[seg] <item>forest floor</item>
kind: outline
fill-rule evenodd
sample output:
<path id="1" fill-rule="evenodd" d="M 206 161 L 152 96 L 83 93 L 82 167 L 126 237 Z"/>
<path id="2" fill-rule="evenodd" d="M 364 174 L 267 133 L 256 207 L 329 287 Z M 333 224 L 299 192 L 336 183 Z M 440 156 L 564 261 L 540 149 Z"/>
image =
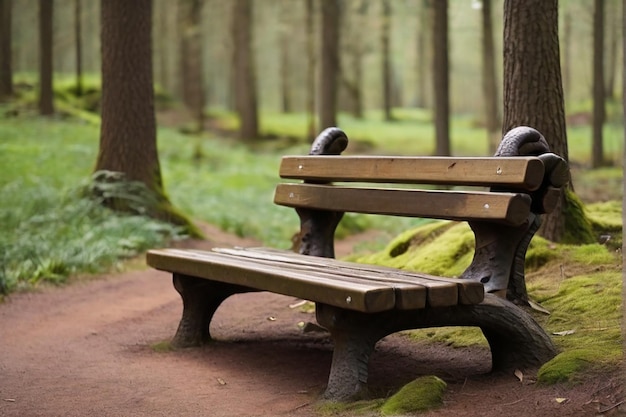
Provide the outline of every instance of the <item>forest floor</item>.
<path id="1" fill-rule="evenodd" d="M 70 284 L 60 287 L 44 287 L 31 292 L 14 294 L 0 305 L 0 416 L 319 416 L 318 399 L 325 386 L 333 349 L 327 334 L 320 332 L 303 333 L 297 323 L 315 321 L 313 314 L 292 307 L 293 298 L 266 293 L 241 294 L 228 299 L 217 312 L 212 324 L 212 333 L 217 341 L 201 348 L 161 351 L 157 348 L 174 335 L 182 307 L 180 298 L 173 288 L 169 274 L 149 269 L 137 261 L 137 267 L 125 272 L 73 280 Z M 514 375 L 489 375 L 490 354 L 485 347 L 454 348 L 440 344 L 414 342 L 399 333 L 386 338 L 378 344 L 370 365 L 370 386 L 374 394 L 385 396 L 419 376 L 437 375 L 448 383 L 443 407 L 425 415 L 432 416 L 563 416 L 624 415 L 624 392 L 620 386 L 618 370 L 603 375 L 592 375 L 577 385 L 537 386 L 531 372 L 521 381 Z M 186 247 L 207 248 L 213 245 L 255 245 L 253 241 L 243 240 L 206 226 L 210 241 L 189 241 L 179 244 Z M 348 253 L 356 240 L 340 242 L 338 253 Z"/>

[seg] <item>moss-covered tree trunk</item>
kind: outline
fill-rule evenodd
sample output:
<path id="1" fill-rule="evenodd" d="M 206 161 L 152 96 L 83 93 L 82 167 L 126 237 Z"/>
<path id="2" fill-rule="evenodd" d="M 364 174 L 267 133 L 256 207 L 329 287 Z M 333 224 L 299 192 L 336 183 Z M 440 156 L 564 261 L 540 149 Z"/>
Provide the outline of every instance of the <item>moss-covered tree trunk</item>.
<path id="1" fill-rule="evenodd" d="M 558 0 L 527 0 L 523 1 L 505 0 L 504 7 L 504 108 L 503 134 L 515 127 L 525 125 L 539 130 L 545 137 L 553 152 L 568 160 L 568 151 L 560 64 L 558 34 Z M 572 193 L 564 190 L 557 206 L 552 213 L 545 216 L 543 225 L 539 232 L 544 237 L 553 241 L 588 241 L 592 238 L 589 223 L 580 207 Z"/>
<path id="2" fill-rule="evenodd" d="M 164 193 L 157 150 L 152 69 L 151 40 L 151 22 L 152 0 L 106 0 L 101 4 L 102 45 L 102 120 L 100 136 L 100 145 L 95 170 L 119 172 L 123 174 L 123 180 L 143 183 L 156 197 L 152 207 L 146 207 L 146 212 L 156 218 L 187 226 L 192 231 L 194 230 L 185 218 L 175 212 Z M 109 199 L 104 201 L 113 208 L 128 209 L 127 205 L 122 201 Z"/>

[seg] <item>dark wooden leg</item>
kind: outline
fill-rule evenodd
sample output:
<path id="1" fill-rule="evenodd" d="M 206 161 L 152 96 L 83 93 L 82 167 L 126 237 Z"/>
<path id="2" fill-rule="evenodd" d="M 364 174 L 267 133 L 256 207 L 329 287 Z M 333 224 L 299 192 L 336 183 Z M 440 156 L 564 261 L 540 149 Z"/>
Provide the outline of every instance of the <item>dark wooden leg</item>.
<path id="1" fill-rule="evenodd" d="M 318 303 L 316 307 L 316 313 L 317 321 L 329 331 L 333 340 L 334 348 L 332 362 L 327 389 L 324 394 L 325 399 L 336 401 L 348 401 L 362 399 L 367 395 L 367 386 L 369 358 L 377 341 L 386 335 L 384 328 L 377 320 L 378 315 L 374 315 L 356 312 Z"/>
<path id="2" fill-rule="evenodd" d="M 180 274 L 174 274 L 173 279 L 174 286 L 181 296 L 183 303 L 183 313 L 176 333 L 171 343 L 173 347 L 183 348 L 203 345 L 211 340 L 209 326 L 214 313 L 222 302 L 231 295 L 238 293 L 246 292 L 251 290 L 245 288 Z"/>

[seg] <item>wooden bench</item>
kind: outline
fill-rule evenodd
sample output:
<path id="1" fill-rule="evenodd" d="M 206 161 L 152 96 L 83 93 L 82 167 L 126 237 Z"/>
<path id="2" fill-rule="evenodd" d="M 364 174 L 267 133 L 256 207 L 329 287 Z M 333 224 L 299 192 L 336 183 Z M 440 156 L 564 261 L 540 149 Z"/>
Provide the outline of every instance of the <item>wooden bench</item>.
<path id="1" fill-rule="evenodd" d="M 484 158 L 356 156 L 337 156 L 347 147 L 347 136 L 338 129 L 330 127 L 317 137 L 309 156 L 284 156 L 280 169 L 281 178 L 304 181 L 277 184 L 274 203 L 295 208 L 300 218 L 300 253 L 266 248 L 224 248 L 207 251 L 172 249 L 152 250 L 147 253 L 148 264 L 155 268 L 173 273 L 174 286 L 183 299 L 183 315 L 172 344 L 179 347 L 198 346 L 210 341 L 209 324 L 214 313 L 222 301 L 233 294 L 256 291 L 269 291 L 315 301 L 317 322 L 329 331 L 334 344 L 333 358 L 325 399 L 350 400 L 366 394 L 369 357 L 377 341 L 389 334 L 406 329 L 455 325 L 480 327 L 490 344 L 493 370 L 539 366 L 555 355 L 555 348 L 549 337 L 526 311 L 516 305 L 527 302 L 523 266 L 526 249 L 540 222 L 540 214 L 552 210 L 558 198 L 559 190 L 568 180 L 568 165 L 559 157 L 550 153 L 542 136 L 531 128 L 518 128 L 506 135 L 500 147 L 501 156 Z M 383 267 L 334 260 L 334 231 L 345 211 L 468 221 L 476 236 L 476 248 L 473 262 L 460 278 L 445 278 Z M 447 190 L 416 189 L 414 184 L 491 187 L 491 190 Z M 379 183 L 413 185 L 409 188 L 383 188 Z M 519 149 L 533 149 L 535 156 L 519 156 Z"/>

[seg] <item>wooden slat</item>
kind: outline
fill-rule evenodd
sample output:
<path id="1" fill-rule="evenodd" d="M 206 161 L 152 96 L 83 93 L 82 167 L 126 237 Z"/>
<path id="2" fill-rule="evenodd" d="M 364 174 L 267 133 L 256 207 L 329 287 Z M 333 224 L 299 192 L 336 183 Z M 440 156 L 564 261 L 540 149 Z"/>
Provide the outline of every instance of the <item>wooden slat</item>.
<path id="1" fill-rule="evenodd" d="M 189 250 L 166 249 L 149 251 L 147 255 L 148 265 L 161 270 L 193 276 L 296 297 L 364 312 L 377 312 L 392 309 L 395 305 L 395 292 L 393 287 L 380 283 L 363 281 L 359 282 L 346 281 L 308 274 L 282 267 L 272 267 L 238 257 L 222 254 Z"/>
<path id="2" fill-rule="evenodd" d="M 427 274 L 403 270 L 379 265 L 365 264 L 360 264 L 332 259 L 303 255 L 288 251 L 278 249 L 263 247 L 251 247 L 247 248 L 215 248 L 214 251 L 220 252 L 225 251 L 235 253 L 242 256 L 249 256 L 254 257 L 257 252 L 264 256 L 267 254 L 275 255 L 283 259 L 290 259 L 294 262 L 302 264 L 329 268 L 336 266 L 346 270 L 354 270 L 355 274 L 370 272 L 378 274 L 382 276 L 392 276 L 395 281 L 407 281 L 413 283 L 419 283 L 427 287 L 434 282 L 439 282 L 454 283 L 458 289 L 458 302 L 465 305 L 481 303 L 484 298 L 484 286 L 479 282 L 461 279 L 440 277 Z M 396 307 L 401 308 L 397 301 Z"/>
<path id="3" fill-rule="evenodd" d="M 530 210 L 530 199 L 527 195 L 507 193 L 485 192 L 406 190 L 402 189 L 357 188 L 325 185 L 300 184 L 279 184 L 275 192 L 274 203 L 286 206 L 324 210 L 405 216 L 468 221 L 490 220 L 518 226 L 526 220 Z"/>
<path id="4" fill-rule="evenodd" d="M 260 248 L 255 250 L 245 249 L 215 248 L 214 251 L 253 259 L 258 262 L 278 262 L 282 265 L 289 265 L 288 268 L 313 274 L 334 277 L 353 282 L 365 281 L 382 283 L 391 286 L 396 290 L 396 308 L 406 310 L 423 308 L 427 305 L 431 307 L 443 307 L 459 304 L 459 289 L 457 283 L 451 280 L 439 279 L 425 279 L 417 275 L 409 277 L 397 269 L 378 270 L 370 269 L 365 265 L 338 261 L 334 259 L 308 256 L 296 254 L 292 252 L 264 250 Z M 481 285 L 480 291 L 484 292 Z"/>
<path id="5" fill-rule="evenodd" d="M 287 156 L 282 159 L 280 170 L 281 177 L 322 182 L 331 182 L 336 181 L 423 184 L 441 184 L 508 187 L 530 191 L 535 190 L 541 185 L 545 170 L 543 162 L 538 157 L 485 157 L 481 158 L 429 157 L 398 157 L 362 156 Z"/>

